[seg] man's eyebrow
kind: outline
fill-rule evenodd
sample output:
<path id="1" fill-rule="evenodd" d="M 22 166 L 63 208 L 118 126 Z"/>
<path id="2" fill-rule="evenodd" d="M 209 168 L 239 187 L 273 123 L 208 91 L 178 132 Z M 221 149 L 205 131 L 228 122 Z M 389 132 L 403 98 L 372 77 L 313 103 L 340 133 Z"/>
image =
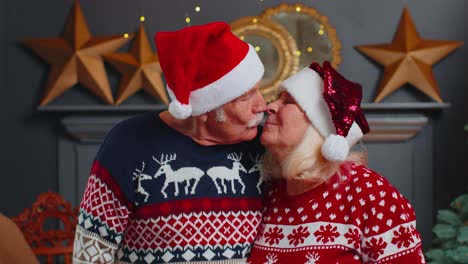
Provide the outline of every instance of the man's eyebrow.
<path id="1" fill-rule="evenodd" d="M 241 95 L 235 99 L 233 100 L 235 101 L 241 99 L 241 98 L 249 96 L 255 92 L 255 90 L 250 90 L 252 91 L 247 91 L 247 92 Z"/>

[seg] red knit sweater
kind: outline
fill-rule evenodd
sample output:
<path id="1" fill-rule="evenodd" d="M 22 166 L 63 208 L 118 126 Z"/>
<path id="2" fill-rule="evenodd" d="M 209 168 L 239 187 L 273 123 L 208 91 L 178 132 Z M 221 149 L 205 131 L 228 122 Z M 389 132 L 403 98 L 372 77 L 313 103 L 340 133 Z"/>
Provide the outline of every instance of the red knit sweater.
<path id="1" fill-rule="evenodd" d="M 290 264 L 371 263 L 409 263 L 414 264 L 425 263 L 421 247 L 420 235 L 416 229 L 415 214 L 409 202 L 383 177 L 365 167 L 352 165 L 349 175 L 341 175 L 343 183 L 338 183 L 338 175 L 331 181 L 300 195 L 290 197 L 286 192 L 286 186 L 284 181 L 270 187 L 263 217 L 262 224 L 248 260 L 249 264 L 277 264 L 286 263 Z"/>

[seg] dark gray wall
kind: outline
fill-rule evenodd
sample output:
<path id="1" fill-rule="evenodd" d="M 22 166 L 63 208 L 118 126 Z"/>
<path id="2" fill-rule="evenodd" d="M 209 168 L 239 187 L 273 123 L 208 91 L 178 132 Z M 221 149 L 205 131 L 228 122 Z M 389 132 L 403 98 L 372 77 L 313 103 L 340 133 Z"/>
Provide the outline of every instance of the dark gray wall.
<path id="1" fill-rule="evenodd" d="M 0 143 L 1 147 L 1 164 L 6 170 L 0 186 L 1 211 L 9 216 L 17 214 L 24 208 L 31 204 L 39 193 L 57 188 L 56 179 L 56 136 L 53 130 L 56 122 L 54 118 L 38 114 L 35 109 L 40 95 L 40 91 L 47 69 L 44 65 L 34 58 L 19 45 L 18 41 L 28 36 L 52 36 L 60 31 L 52 25 L 47 23 L 45 17 L 49 16 L 58 23 L 53 17 L 53 13 L 63 13 L 55 11 L 54 7 L 47 8 L 42 4 L 32 1 L 2 1 L 3 9 L 2 20 L 7 21 L 2 26 L 1 42 L 2 52 L 6 55 L 5 66 L 2 70 L 3 79 L 1 92 L 0 117 L 2 126 Z M 59 8 L 68 8 L 65 4 Z"/>
<path id="2" fill-rule="evenodd" d="M 0 83 L 5 84 L 6 80 L 5 76 L 6 72 L 6 64 L 7 66 L 6 57 L 6 41 L 5 43 L 6 35 L 6 26 L 7 28 L 6 21 L 6 1 L 4 0 L 0 0 L 0 34 L 1 38 L 0 45 Z M 2 146 L 4 145 L 0 145 L 0 147 Z"/>
<path id="3" fill-rule="evenodd" d="M 451 108 L 444 111 L 437 117 L 434 132 L 435 136 L 434 147 L 434 155 L 436 156 L 435 171 L 435 204 L 437 208 L 447 207 L 448 203 L 458 194 L 468 191 L 468 175 L 467 171 L 468 167 L 468 133 L 463 130 L 463 126 L 468 123 L 468 91 L 465 84 L 468 79 L 468 28 L 463 14 L 468 8 L 468 2 L 464 1 L 453 1 L 453 7 L 446 11 L 443 11 L 445 6 L 442 2 L 435 1 L 433 8 L 426 8 L 429 10 L 421 12 L 422 17 L 424 14 L 433 15 L 435 21 L 439 21 L 440 25 L 447 28 L 446 35 L 442 34 L 440 36 L 444 38 L 458 39 L 466 43 L 456 53 L 445 61 L 443 61 L 436 67 L 435 76 L 439 82 L 444 98 L 452 104 Z M 429 25 L 427 28 L 427 37 L 434 38 L 438 37 L 443 30 L 431 32 Z M 433 27 L 436 23 L 433 20 Z"/>
<path id="4" fill-rule="evenodd" d="M 48 67 L 18 42 L 26 37 L 58 37 L 72 4 L 72 0 L 58 1 L 49 0 L 37 1 L 18 0 L 14 1 L 1 1 L 1 6 L 0 35 L 1 87 L 0 121 L 2 125 L 0 141 L 1 150 L 2 180 L 0 184 L 0 211 L 12 217 L 34 201 L 38 194 L 49 190 L 58 191 L 57 175 L 58 139 L 63 132 L 58 120 L 64 114 L 44 113 L 36 110 L 48 72 Z M 449 109 L 431 112 L 431 122 L 423 136 L 429 134 L 434 136 L 433 147 L 433 167 L 434 185 L 434 196 L 436 208 L 446 207 L 451 199 L 464 191 L 468 182 L 466 175 L 468 151 L 463 125 L 468 122 L 468 108 L 465 102 L 468 98 L 467 79 L 468 48 L 463 46 L 454 53 L 433 67 L 443 99 L 452 104 Z M 218 20 L 229 22 L 243 16 L 255 15 L 265 8 L 279 4 L 280 1 L 266 0 L 262 2 L 252 0 L 220 1 L 200 0 L 196 1 L 182 0 L 161 1 L 149 0 L 130 1 L 126 0 L 81 0 L 81 5 L 91 31 L 93 35 L 110 35 L 136 31 L 139 15 L 146 15 L 145 27 L 149 35 L 153 36 L 155 32 L 180 29 L 185 26 L 185 12 L 192 14 L 192 24 L 200 24 Z M 365 88 L 365 102 L 372 101 L 383 69 L 358 53 L 352 46 L 356 45 L 391 42 L 404 6 L 401 1 L 385 0 L 316 0 L 298 2 L 314 7 L 321 13 L 328 16 L 331 23 L 336 29 L 342 44 L 342 64 L 339 69 L 344 75 L 363 84 Z M 407 0 L 407 4 L 420 34 L 423 38 L 434 39 L 468 41 L 468 30 L 464 19 L 468 4 L 467 0 Z M 80 87 L 75 87 L 56 100 L 52 104 L 64 104 L 75 103 L 96 105 L 102 103 Z M 431 101 L 412 88 L 407 87 L 386 98 L 384 102 Z M 112 87 L 116 86 L 117 80 L 115 72 L 109 69 Z M 201 6 L 202 12 L 194 16 L 192 10 L 196 2 Z M 127 102 L 146 101 L 147 97 L 136 97 Z M 385 159 L 394 160 L 394 153 L 390 151 Z M 386 171 L 390 171 L 395 162 L 391 162 Z"/>

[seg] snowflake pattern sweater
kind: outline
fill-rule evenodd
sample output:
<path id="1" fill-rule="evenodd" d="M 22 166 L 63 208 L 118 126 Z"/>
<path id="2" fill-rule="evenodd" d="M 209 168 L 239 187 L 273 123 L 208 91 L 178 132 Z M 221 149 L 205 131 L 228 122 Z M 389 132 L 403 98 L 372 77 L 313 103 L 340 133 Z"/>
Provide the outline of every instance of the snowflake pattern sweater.
<path id="1" fill-rule="evenodd" d="M 245 258 L 256 235 L 256 231 L 261 219 L 261 182 L 259 178 L 259 157 L 263 150 L 257 139 L 239 144 L 204 147 L 197 144 L 190 138 L 176 132 L 161 121 L 158 114 L 149 113 L 122 122 L 112 129 L 99 151 L 93 164 L 88 182 L 81 202 L 73 254 L 74 263 L 245 263 Z"/>
<path id="2" fill-rule="evenodd" d="M 286 184 L 282 182 L 273 185 L 268 190 L 268 196 L 260 230 L 252 249 L 248 260 L 248 264 L 320 264 L 341 263 L 345 264 L 360 263 L 409 263 L 414 264 L 425 263 L 421 247 L 420 235 L 416 229 L 415 214 L 409 202 L 384 178 L 368 168 L 361 166 L 352 165 L 349 176 L 342 175 L 343 182 L 339 184 L 336 176 L 330 181 L 300 195 L 290 197 L 286 192 Z"/>

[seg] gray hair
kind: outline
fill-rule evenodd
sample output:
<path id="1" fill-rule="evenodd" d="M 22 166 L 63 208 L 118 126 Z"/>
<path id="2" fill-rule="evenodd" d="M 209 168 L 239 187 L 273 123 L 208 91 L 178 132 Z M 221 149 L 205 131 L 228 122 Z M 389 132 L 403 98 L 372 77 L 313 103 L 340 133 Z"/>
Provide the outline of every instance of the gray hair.
<path id="1" fill-rule="evenodd" d="M 216 115 L 215 118 L 216 121 L 220 122 L 224 122 L 226 121 L 225 112 L 223 106 L 221 106 L 219 107 L 214 110 Z"/>

